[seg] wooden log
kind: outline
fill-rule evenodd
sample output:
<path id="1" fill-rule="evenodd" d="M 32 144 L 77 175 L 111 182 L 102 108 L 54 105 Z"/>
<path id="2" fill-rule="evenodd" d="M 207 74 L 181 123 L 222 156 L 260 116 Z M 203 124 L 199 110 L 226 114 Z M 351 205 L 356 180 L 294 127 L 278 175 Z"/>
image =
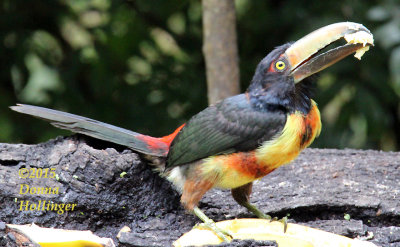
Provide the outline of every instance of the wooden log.
<path id="1" fill-rule="evenodd" d="M 35 223 L 41 226 L 80 230 L 92 230 L 97 236 L 113 238 L 117 246 L 169 246 L 172 242 L 199 222 L 197 218 L 186 213 L 179 204 L 179 196 L 168 182 L 159 176 L 139 155 L 123 147 L 76 135 L 71 137 L 57 139 L 35 145 L 13 144 L 0 144 L 0 222 L 19 224 Z M 351 237 L 374 236 L 370 241 L 383 246 L 399 246 L 400 240 L 400 153 L 356 150 L 306 149 L 297 160 L 276 170 L 255 184 L 251 200 L 263 210 L 273 216 L 283 217 L 288 213 L 290 221 L 299 223 Z M 200 207 L 208 216 L 217 221 L 226 219 L 255 217 L 232 200 L 229 191 L 212 190 L 201 200 Z M 42 177 L 26 178 L 21 169 L 31 171 L 42 169 Z M 35 194 L 33 188 L 51 188 L 52 193 L 57 188 L 57 193 Z M 44 170 L 54 168 L 56 176 L 52 178 L 43 178 Z M 124 233 L 117 240 L 116 235 L 123 226 L 128 226 L 132 232 Z M 59 205 L 64 204 L 63 213 L 50 207 L 55 204 Z M 66 204 L 76 204 L 73 210 L 71 205 L 66 211 Z"/>

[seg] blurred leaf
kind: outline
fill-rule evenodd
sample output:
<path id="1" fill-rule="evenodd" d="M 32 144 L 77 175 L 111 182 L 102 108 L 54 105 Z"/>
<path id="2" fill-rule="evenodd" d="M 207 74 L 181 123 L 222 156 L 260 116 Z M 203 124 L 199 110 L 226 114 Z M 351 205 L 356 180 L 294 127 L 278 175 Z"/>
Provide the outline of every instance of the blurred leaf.
<path id="1" fill-rule="evenodd" d="M 30 73 L 29 78 L 27 84 L 19 96 L 22 102 L 31 102 L 37 104 L 41 104 L 50 102 L 51 98 L 48 92 L 54 91 L 58 91 L 62 89 L 62 85 L 57 71 L 49 67 L 42 62 L 39 57 L 33 54 L 27 54 L 25 59 L 26 65 Z"/>
<path id="2" fill-rule="evenodd" d="M 87 10 L 91 8 L 96 8 L 100 10 L 106 10 L 110 7 L 111 3 L 111 0 L 61 0 L 61 2 L 62 2 L 71 8 L 75 13 L 79 13 Z"/>
<path id="3" fill-rule="evenodd" d="M 340 91 L 322 110 L 322 116 L 326 122 L 333 125 L 337 121 L 339 114 L 340 116 L 341 108 L 348 102 L 353 98 L 355 93 L 355 89 L 354 86 L 346 85 Z"/>
<path id="4" fill-rule="evenodd" d="M 400 42 L 400 21 L 395 20 L 380 26 L 377 30 L 376 28 L 375 34 L 376 40 L 381 43 L 382 46 L 386 49 L 388 49 L 395 45 L 399 44 Z"/>
<path id="5" fill-rule="evenodd" d="M 152 104 L 157 104 L 163 101 L 164 98 L 163 93 L 162 91 L 158 90 L 155 90 L 151 91 L 148 95 L 148 101 Z"/>
<path id="6" fill-rule="evenodd" d="M 201 20 L 202 14 L 201 3 L 198 1 L 192 1 L 190 5 L 188 10 L 188 14 L 189 18 L 193 21 L 197 21 Z"/>
<path id="7" fill-rule="evenodd" d="M 84 27 L 91 28 L 93 28 L 101 26 L 107 24 L 109 20 L 109 18 L 108 14 L 99 12 L 99 11 L 90 10 L 83 12 L 80 16 L 80 21 Z"/>
<path id="8" fill-rule="evenodd" d="M 182 35 L 185 31 L 186 27 L 186 22 L 183 14 L 179 13 L 178 13 L 170 16 L 167 21 L 168 26 L 174 33 Z"/>
<path id="9" fill-rule="evenodd" d="M 400 97 L 400 46 L 398 46 L 392 51 L 389 62 L 390 66 L 390 69 L 393 80 L 392 79 L 392 84 L 393 88 L 399 97 Z"/>
<path id="10" fill-rule="evenodd" d="M 359 115 L 361 116 L 352 116 L 350 120 L 350 126 L 353 131 L 353 134 L 350 140 L 350 147 L 359 149 L 365 146 L 367 138 L 367 126 L 368 128 L 367 122 L 365 116 Z"/>
<path id="11" fill-rule="evenodd" d="M 159 48 L 164 54 L 168 55 L 173 56 L 177 59 L 184 61 L 188 59 L 187 55 L 183 52 L 177 44 L 173 37 L 167 32 L 161 29 L 157 28 L 156 28 L 151 31 L 151 34 L 155 42 Z"/>
<path id="12" fill-rule="evenodd" d="M 33 33 L 31 38 L 30 39 L 31 51 L 33 51 L 38 55 L 44 60 L 49 63 L 55 65 L 60 63 L 63 58 L 63 54 L 62 49 L 60 44 L 51 34 L 47 32 L 42 30 L 38 30 Z"/>
<path id="13" fill-rule="evenodd" d="M 139 46 L 139 48 L 144 57 L 149 61 L 153 63 L 157 61 L 160 57 L 160 54 L 156 51 L 155 47 L 150 44 L 148 43 L 150 42 L 141 42 Z"/>
<path id="14" fill-rule="evenodd" d="M 128 61 L 127 60 L 128 66 L 131 69 L 132 73 L 133 73 L 144 76 L 150 76 L 150 75 L 152 72 L 152 68 L 150 64 L 145 60 L 139 57 L 136 56 L 129 58 Z"/>
<path id="15" fill-rule="evenodd" d="M 370 20 L 375 21 L 384 21 L 390 18 L 391 14 L 390 14 L 389 10 L 388 10 L 383 6 L 377 6 L 372 8 L 367 12 L 367 16 Z"/>
<path id="16" fill-rule="evenodd" d="M 85 47 L 91 45 L 92 45 L 92 38 L 89 32 L 86 30 L 76 22 L 73 20 L 69 18 L 65 18 L 62 23 L 61 27 L 61 31 L 64 38 L 71 46 L 72 47 L 76 49 Z"/>
<path id="17" fill-rule="evenodd" d="M 92 46 L 87 46 L 89 47 L 84 47 L 81 52 L 81 59 L 82 63 L 93 63 L 97 61 L 98 61 L 99 57 L 97 52 L 95 48 Z"/>
<path id="18" fill-rule="evenodd" d="M 0 118 L 0 141 L 7 140 L 12 136 L 12 132 L 13 128 L 12 129 L 12 124 L 8 119 L 4 118 Z"/>

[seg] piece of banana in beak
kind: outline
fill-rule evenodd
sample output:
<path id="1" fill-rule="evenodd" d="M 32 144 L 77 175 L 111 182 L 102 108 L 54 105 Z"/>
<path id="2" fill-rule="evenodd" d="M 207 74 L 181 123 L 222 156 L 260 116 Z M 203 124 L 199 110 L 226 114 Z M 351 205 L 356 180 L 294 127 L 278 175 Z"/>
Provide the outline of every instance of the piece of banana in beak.
<path id="1" fill-rule="evenodd" d="M 355 57 L 360 60 L 364 53 L 368 51 L 370 45 L 374 46 L 374 42 L 373 35 L 364 31 L 360 31 L 355 33 L 345 35 L 344 38 L 349 44 L 363 44 L 363 47 L 357 50 L 354 56 Z"/>

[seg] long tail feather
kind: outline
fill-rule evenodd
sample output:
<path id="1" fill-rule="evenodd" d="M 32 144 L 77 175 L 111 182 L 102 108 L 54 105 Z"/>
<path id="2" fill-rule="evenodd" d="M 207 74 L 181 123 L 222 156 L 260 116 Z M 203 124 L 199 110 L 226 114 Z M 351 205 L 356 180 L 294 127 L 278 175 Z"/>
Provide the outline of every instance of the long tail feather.
<path id="1" fill-rule="evenodd" d="M 18 104 L 14 106 L 9 107 L 15 111 L 26 114 L 49 121 L 54 126 L 59 128 L 86 135 L 99 139 L 126 146 L 141 153 L 159 157 L 165 157 L 168 153 L 170 141 L 166 142 L 163 138 L 157 138 L 141 134 L 125 129 L 88 118 L 68 113 L 50 109 L 36 106 L 22 104 Z"/>

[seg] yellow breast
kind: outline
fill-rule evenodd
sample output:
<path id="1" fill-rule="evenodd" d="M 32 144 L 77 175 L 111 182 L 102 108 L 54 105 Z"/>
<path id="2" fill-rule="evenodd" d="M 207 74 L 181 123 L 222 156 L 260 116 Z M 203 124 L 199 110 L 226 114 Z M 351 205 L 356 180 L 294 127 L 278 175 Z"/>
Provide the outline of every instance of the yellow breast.
<path id="1" fill-rule="evenodd" d="M 286 164 L 295 159 L 302 150 L 311 144 L 315 137 L 319 135 L 321 128 L 320 114 L 315 102 L 312 102 L 312 108 L 308 115 L 297 112 L 288 116 L 287 121 L 281 133 L 275 138 L 262 144 L 258 149 L 254 151 L 234 153 L 233 154 L 212 156 L 204 160 L 198 167 L 201 176 L 215 182 L 215 187 L 226 188 L 235 188 L 251 182 L 264 176 L 283 164 Z"/>
<path id="2" fill-rule="evenodd" d="M 275 169 L 280 166 L 288 163 L 297 157 L 302 150 L 310 145 L 313 141 L 320 133 L 321 129 L 320 113 L 315 102 L 312 100 L 312 110 L 306 115 L 300 112 L 296 112 L 288 116 L 285 126 L 281 134 L 275 138 L 262 144 L 262 146 L 256 150 L 256 154 L 257 160 L 263 165 Z"/>

